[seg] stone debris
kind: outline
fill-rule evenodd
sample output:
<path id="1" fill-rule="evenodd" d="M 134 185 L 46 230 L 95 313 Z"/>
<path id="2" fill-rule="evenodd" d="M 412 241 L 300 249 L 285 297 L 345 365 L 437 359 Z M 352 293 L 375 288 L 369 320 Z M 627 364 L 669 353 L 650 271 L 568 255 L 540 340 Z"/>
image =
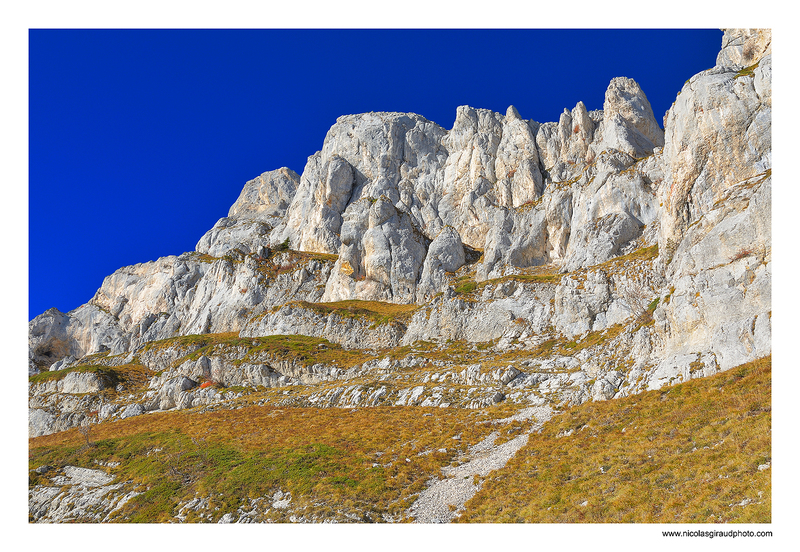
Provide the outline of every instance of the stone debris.
<path id="1" fill-rule="evenodd" d="M 488 476 L 492 471 L 502 468 L 514 454 L 528 442 L 529 434 L 540 429 L 543 423 L 550 419 L 553 413 L 549 407 L 527 409 L 509 418 L 495 421 L 498 424 L 514 421 L 534 420 L 533 424 L 524 434 L 498 445 L 494 444 L 499 434 L 496 430 L 479 443 L 471 447 L 456 467 L 447 467 L 442 470 L 443 479 L 432 480 L 407 511 L 407 515 L 413 518 L 416 523 L 447 523 L 457 517 L 467 501 L 481 488 L 481 478 Z"/>
<path id="2" fill-rule="evenodd" d="M 71 466 L 66 466 L 49 478 L 55 486 L 37 485 L 29 491 L 29 514 L 33 521 L 41 523 L 60 523 L 73 521 L 84 522 L 108 522 L 116 512 L 128 501 L 140 493 L 126 489 L 127 485 L 123 483 L 112 483 L 115 477 L 103 471 Z M 51 467 L 45 473 L 52 471 Z"/>

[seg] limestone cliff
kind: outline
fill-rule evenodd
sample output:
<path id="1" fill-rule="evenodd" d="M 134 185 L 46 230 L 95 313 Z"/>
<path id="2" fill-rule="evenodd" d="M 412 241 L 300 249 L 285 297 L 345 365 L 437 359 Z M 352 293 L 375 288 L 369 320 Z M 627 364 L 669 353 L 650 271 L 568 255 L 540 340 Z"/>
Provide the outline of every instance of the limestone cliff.
<path id="1" fill-rule="evenodd" d="M 765 30 L 726 30 L 716 66 L 689 78 L 660 126 L 644 92 L 634 80 L 620 76 L 609 83 L 602 110 L 589 112 L 581 101 L 556 122 L 526 121 L 512 105 L 505 113 L 460 106 L 449 131 L 417 114 L 380 112 L 339 117 L 300 176 L 286 168 L 265 173 L 246 184 L 238 200 L 191 252 L 121 269 L 109 276 L 88 304 L 66 314 L 52 309 L 30 321 L 29 374 L 90 364 L 111 366 L 139 362 L 162 375 L 152 378 L 147 396 L 119 399 L 115 417 L 135 402 L 139 411 L 200 406 L 221 399 L 198 385 L 205 377 L 230 386 L 309 386 L 298 404 L 413 404 L 478 406 L 504 400 L 533 404 L 603 400 L 716 372 L 771 353 L 771 34 Z M 346 367 L 327 361 L 298 363 L 247 351 L 265 345 L 257 340 L 280 334 L 310 336 L 373 355 L 370 360 Z M 31 435 L 45 434 L 79 423 L 84 403 L 63 401 L 71 386 L 31 386 Z M 253 342 L 204 352 L 200 360 L 180 348 L 165 356 L 153 355 L 148 344 L 181 336 L 234 333 Z M 475 358 L 428 363 L 423 352 L 408 349 L 427 342 L 447 350 L 448 341 L 466 343 Z M 483 386 L 474 396 L 445 400 L 440 388 L 447 381 Z M 360 390 L 316 391 L 316 383 L 372 377 Z M 416 388 L 387 385 L 397 368 L 437 367 L 410 377 Z M 477 351 L 487 351 L 510 359 L 502 370 Z"/>

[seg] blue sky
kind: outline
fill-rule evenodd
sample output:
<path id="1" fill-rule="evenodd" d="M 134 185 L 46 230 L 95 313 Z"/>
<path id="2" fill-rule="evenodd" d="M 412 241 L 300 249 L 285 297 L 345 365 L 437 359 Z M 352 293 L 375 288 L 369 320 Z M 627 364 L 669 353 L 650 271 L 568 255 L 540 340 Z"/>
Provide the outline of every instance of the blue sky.
<path id="1" fill-rule="evenodd" d="M 372 111 L 413 111 L 449 129 L 460 104 L 503 112 L 512 103 L 526 120 L 557 121 L 560 113 L 582 100 L 589 109 L 601 109 L 607 83 L 617 75 L 636 79 L 647 94 L 659 122 L 688 77 L 713 65 L 723 37 L 720 30 L 57 30 L 30 30 L 29 36 L 29 319 L 52 307 L 66 312 L 88 301 L 108 274 L 121 267 L 192 250 L 203 233 L 228 211 L 246 181 L 264 172 L 285 166 L 302 173 L 307 157 L 320 149 L 327 130 L 340 115 Z"/>

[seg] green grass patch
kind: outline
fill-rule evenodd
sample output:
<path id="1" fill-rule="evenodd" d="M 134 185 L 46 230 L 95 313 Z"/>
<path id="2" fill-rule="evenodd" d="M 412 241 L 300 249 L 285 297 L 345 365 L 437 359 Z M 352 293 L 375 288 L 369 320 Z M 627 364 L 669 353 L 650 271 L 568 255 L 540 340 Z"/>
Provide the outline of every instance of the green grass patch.
<path id="1" fill-rule="evenodd" d="M 103 379 L 108 380 L 116 384 L 119 377 L 117 371 L 110 367 L 91 365 L 75 366 L 61 370 L 44 372 L 35 375 L 29 376 L 29 382 L 33 384 L 43 383 L 49 381 L 59 381 L 71 373 L 92 373 Z"/>
<path id="2" fill-rule="evenodd" d="M 652 246 L 638 249 L 628 254 L 611 259 L 606 263 L 616 263 L 630 261 L 651 261 L 658 257 L 659 249 L 657 244 Z"/>
<path id="3" fill-rule="evenodd" d="M 533 283 L 552 284 L 554 285 L 559 283 L 562 277 L 562 274 L 552 273 L 547 273 L 535 274 L 514 274 L 495 279 L 486 280 L 480 284 L 481 286 L 492 285 L 508 281 L 527 282 Z"/>
<path id="4" fill-rule="evenodd" d="M 755 68 L 758 67 L 758 63 L 749 66 L 744 68 L 738 71 L 734 78 L 747 77 L 753 77 Z"/>
<path id="5" fill-rule="evenodd" d="M 561 281 L 562 274 L 557 273 L 555 266 L 541 266 L 531 268 L 522 273 L 508 275 L 498 278 L 490 279 L 477 283 L 474 278 L 474 274 L 462 276 L 454 281 L 454 292 L 461 294 L 469 294 L 481 290 L 485 287 L 491 285 L 495 285 L 510 281 L 556 285 Z"/>
<path id="6" fill-rule="evenodd" d="M 466 294 L 471 293 L 478 288 L 478 284 L 473 280 L 469 280 L 461 283 L 453 289 L 455 292 L 461 294 Z"/>

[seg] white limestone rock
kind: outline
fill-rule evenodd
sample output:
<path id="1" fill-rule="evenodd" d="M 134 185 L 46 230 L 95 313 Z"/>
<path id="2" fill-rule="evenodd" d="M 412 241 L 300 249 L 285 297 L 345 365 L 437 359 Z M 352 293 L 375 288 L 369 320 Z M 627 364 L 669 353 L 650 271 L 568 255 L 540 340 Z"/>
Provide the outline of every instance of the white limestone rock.
<path id="1" fill-rule="evenodd" d="M 571 231 L 564 256 L 563 270 L 571 271 L 599 264 L 621 254 L 626 247 L 642 235 L 645 227 L 658 220 L 660 210 L 658 192 L 663 176 L 658 167 L 658 159 L 649 158 L 642 162 L 637 162 L 627 154 L 618 152 L 600 154 L 592 167 L 587 170 L 575 186 L 572 198 L 572 217 L 569 224 Z"/>
<path id="2" fill-rule="evenodd" d="M 67 331 L 71 317 L 55 308 L 51 308 L 29 322 L 29 349 L 32 361 L 42 367 L 51 365 L 67 356 L 83 355 L 81 351 L 77 348 L 77 344 Z"/>
<path id="3" fill-rule="evenodd" d="M 640 86 L 632 78 L 618 77 L 611 80 L 605 95 L 603 110 L 603 118 L 597 130 L 597 138 L 593 148 L 596 153 L 608 150 L 616 150 L 627 154 L 635 158 L 640 158 L 652 153 L 655 148 L 664 146 L 664 133 L 656 121 L 650 104 Z"/>
<path id="4" fill-rule="evenodd" d="M 702 351 L 713 351 L 722 370 L 770 354 L 771 328 L 771 176 L 763 175 L 728 188 L 720 201 L 710 211 L 688 228 L 665 273 L 671 283 L 669 303 L 659 306 L 656 312 L 658 329 L 664 341 L 663 357 Z"/>
<path id="5" fill-rule="evenodd" d="M 123 419 L 144 414 L 145 410 L 141 404 L 137 403 L 133 403 L 126 406 L 119 416 L 120 419 Z"/>
<path id="6" fill-rule="evenodd" d="M 338 236 L 343 214 L 347 206 L 363 198 L 377 199 L 383 195 L 390 199 L 399 209 L 406 211 L 423 231 L 438 232 L 441 224 L 429 207 L 430 200 L 435 199 L 436 171 L 447 155 L 439 142 L 444 133 L 442 128 L 418 115 L 401 113 L 368 113 L 340 117 L 327 134 L 321 151 L 310 157 L 301 179 L 300 185 L 283 224 L 274 230 L 269 241 L 274 246 L 289 238 L 291 247 L 299 250 L 337 253 L 340 243 Z"/>
<path id="7" fill-rule="evenodd" d="M 52 478 L 55 483 L 61 485 L 77 485 L 89 488 L 102 486 L 108 484 L 114 480 L 114 476 L 107 474 L 103 471 L 73 466 L 64 466 L 64 476 L 56 476 Z"/>
<path id="8" fill-rule="evenodd" d="M 716 65 L 736 68 L 749 67 L 765 56 L 771 54 L 771 31 L 767 29 L 724 29 L 722 41 L 722 47 L 716 59 Z"/>
<path id="9" fill-rule="evenodd" d="M 263 253 L 269 244 L 269 235 L 273 227 L 266 222 L 259 220 L 243 219 L 228 217 L 223 217 L 200 240 L 195 247 L 195 250 L 213 257 L 221 257 L 236 249 L 243 254 L 255 253 Z"/>
<path id="10" fill-rule="evenodd" d="M 679 353 L 665 357 L 647 378 L 647 390 L 659 389 L 665 385 L 672 385 L 688 381 L 697 377 L 707 377 L 719 371 L 715 355 L 706 353 Z"/>
<path id="11" fill-rule="evenodd" d="M 133 341 L 140 337 L 158 317 L 159 313 L 164 313 L 168 316 L 172 313 L 181 314 L 180 305 L 193 297 L 195 285 L 211 267 L 210 263 L 199 262 L 187 255 L 164 257 L 152 262 L 138 264 L 122 268 L 105 278 L 102 285 L 90 302 L 107 310 L 115 316 L 124 330 L 132 333 Z"/>
<path id="12" fill-rule="evenodd" d="M 543 178 L 539 166 L 540 162 L 536 142 L 536 123 L 523 120 L 514 106 L 510 106 L 503 121 L 502 136 L 497 149 L 494 172 L 496 178 L 495 187 L 496 204 L 506 207 L 517 207 L 540 197 L 543 191 Z"/>
<path id="13" fill-rule="evenodd" d="M 446 272 L 453 273 L 465 263 L 466 257 L 463 244 L 458 233 L 452 227 L 446 226 L 431 243 L 428 249 L 422 269 L 419 282 L 416 288 L 416 302 L 423 305 L 436 294 L 447 288 Z"/>
<path id="14" fill-rule="evenodd" d="M 592 119 L 583 102 L 578 102 L 572 111 L 565 109 L 557 123 L 553 122 L 544 123 L 538 127 L 536 137 L 537 146 L 540 152 L 540 157 L 550 179 L 555 182 L 568 180 L 578 174 L 586 165 L 592 161 L 595 153 L 590 147 L 593 141 L 598 124 Z"/>
<path id="15" fill-rule="evenodd" d="M 411 344 L 416 341 L 465 340 L 474 343 L 491 341 L 502 337 L 523 338 L 546 331 L 553 315 L 552 301 L 556 286 L 549 284 L 522 283 L 511 280 L 493 285 L 487 285 L 479 292 L 478 301 L 474 296 L 468 299 L 449 291 L 435 298 L 428 304 L 415 313 L 402 340 L 401 345 Z"/>
<path id="16" fill-rule="evenodd" d="M 275 246 L 283 242 L 284 238 L 289 240 L 289 246 L 297 250 L 330 253 L 336 253 L 341 243 L 338 236 L 341 226 L 343 212 L 350 198 L 355 179 L 353 167 L 343 158 L 335 154 L 323 161 L 319 155 L 311 156 L 303 173 L 297 195 L 300 201 L 292 203 L 285 222 L 294 233 L 280 233 L 271 235 L 271 244 Z"/>
<path id="17" fill-rule="evenodd" d="M 60 370 L 65 369 L 75 364 L 76 360 L 74 356 L 69 355 L 54 363 L 50 366 L 49 371 L 56 371 Z"/>
<path id="18" fill-rule="evenodd" d="M 109 351 L 111 363 L 130 362 L 135 356 L 161 376 L 152 379 L 147 398 L 120 407 L 121 417 L 159 408 L 185 408 L 224 401 L 226 393 L 176 383 L 210 378 L 226 385 L 265 386 L 306 385 L 365 376 L 377 369 L 385 384 L 358 383 L 312 394 L 318 406 L 353 406 L 400 402 L 416 404 L 444 406 L 442 387 L 423 387 L 427 382 L 471 382 L 476 392 L 458 397 L 456 405 L 479 408 L 495 400 L 573 403 L 607 399 L 712 374 L 771 352 L 771 39 L 768 31 L 726 30 L 717 66 L 690 78 L 666 116 L 663 134 L 639 85 L 625 77 L 610 81 L 602 111 L 589 112 L 581 102 L 554 122 L 524 121 L 512 106 L 504 114 L 462 105 L 449 131 L 415 114 L 373 113 L 340 117 L 300 177 L 283 168 L 248 182 L 232 209 L 198 243 L 196 252 L 124 268 L 109 276 L 90 303 L 66 314 L 51 310 L 30 322 L 29 373 L 63 366 L 92 352 Z M 345 371 L 260 355 L 245 358 L 240 347 L 223 348 L 195 359 L 183 358 L 197 349 L 189 346 L 142 348 L 146 342 L 181 335 L 239 331 L 243 337 L 281 333 L 320 336 L 347 347 L 368 348 L 450 339 L 492 343 L 497 350 L 534 347 L 546 339 L 577 338 L 619 323 L 628 327 L 603 344 L 569 357 L 536 359 L 528 373 L 505 373 L 443 368 L 436 374 L 408 374 L 399 386 L 391 367 L 357 366 Z M 53 382 L 29 386 L 31 434 L 73 428 L 88 402 Z M 425 303 L 407 325 L 374 325 L 364 320 L 297 306 L 301 303 L 346 299 Z M 625 297 L 636 285 L 659 299 L 651 324 L 630 332 L 635 309 Z M 447 288 L 447 276 L 479 253 L 483 256 L 474 273 L 481 287 L 466 295 Z M 565 274 L 560 284 L 536 284 L 500 278 L 545 264 Z M 658 242 L 659 259 L 598 266 L 614 257 Z M 339 255 L 335 258 L 275 250 L 288 241 L 291 248 Z M 614 369 L 628 359 L 634 364 L 624 377 Z M 92 387 L 87 379 L 74 389 Z"/>
<path id="19" fill-rule="evenodd" d="M 497 181 L 495 170 L 497 151 L 501 143 L 505 119 L 501 114 L 483 109 L 462 106 L 457 109 L 456 119 L 452 128 L 441 141 L 448 154 L 443 170 L 442 194 L 437 207 L 442 222 L 455 228 L 464 243 L 475 248 L 483 248 L 484 238 L 490 227 L 496 210 L 496 201 L 495 185 Z M 516 127 L 514 118 L 509 124 Z"/>
<path id="20" fill-rule="evenodd" d="M 66 466 L 51 477 L 54 486 L 37 485 L 30 489 L 28 501 L 30 517 L 37 523 L 96 523 L 109 521 L 111 515 L 124 506 L 126 502 L 141 493 L 129 490 L 131 482 L 121 482 L 113 483 L 116 477 L 99 470 L 95 470 L 73 466 Z"/>
<path id="21" fill-rule="evenodd" d="M 324 282 L 328 279 L 332 262 L 302 257 L 287 252 L 275 255 L 268 260 L 258 260 L 252 256 L 239 255 L 208 261 L 194 254 L 166 257 L 153 262 L 123 268 L 106 278 L 91 302 L 99 307 L 114 312 L 129 344 L 123 351 L 132 350 L 147 342 L 182 335 L 239 331 L 250 317 L 276 304 L 282 304 L 292 299 L 316 301 L 322 296 Z M 274 279 L 268 278 L 264 269 L 269 267 L 278 271 Z"/>
<path id="22" fill-rule="evenodd" d="M 159 410 L 166 410 L 174 408 L 179 405 L 185 407 L 191 403 L 191 400 L 187 401 L 182 397 L 183 392 L 187 391 L 197 386 L 197 382 L 184 376 L 180 376 L 168 380 L 159 387 L 158 391 L 157 400 L 150 403 L 152 405 L 158 404 Z"/>
<path id="23" fill-rule="evenodd" d="M 711 210 L 732 186 L 762 174 L 771 169 L 771 85 L 771 54 L 760 60 L 757 69 L 751 74 L 739 75 L 734 69 L 721 66 L 702 72 L 687 81 L 665 118 L 665 144 L 663 152 L 665 167 L 665 183 L 660 199 L 664 206 L 659 243 L 662 250 L 671 254 L 683 238 L 684 233 L 689 226 Z"/>
<path id="24" fill-rule="evenodd" d="M 32 361 L 42 370 L 47 370 L 53 363 L 66 357 L 80 358 L 88 354 L 110 351 L 114 355 L 127 349 L 128 344 L 123 331 L 115 318 L 106 311 L 94 305 L 86 304 L 66 314 L 52 308 L 29 322 L 29 354 Z"/>
<path id="25" fill-rule="evenodd" d="M 277 170 L 264 173 L 258 177 L 246 183 L 236 202 L 229 209 L 228 218 L 251 218 L 268 221 L 283 218 L 295 194 L 300 181 L 300 176 L 290 169 L 284 167 Z"/>
<path id="26" fill-rule="evenodd" d="M 589 271 L 586 276 L 586 280 L 582 281 L 568 277 L 562 278 L 555 291 L 554 315 L 553 322 L 558 331 L 569 337 L 585 334 L 593 329 L 598 315 L 606 311 L 612 299 L 608 276 L 602 271 Z"/>
<path id="27" fill-rule="evenodd" d="M 91 372 L 71 372 L 59 381 L 59 391 L 63 393 L 77 394 L 90 393 L 96 393 L 105 388 L 110 384 L 95 373 Z"/>
<path id="28" fill-rule="evenodd" d="M 29 416 L 28 433 L 29 437 L 36 437 L 52 433 L 53 426 L 56 416 L 53 414 L 43 409 L 37 408 L 29 408 L 28 412 Z"/>
<path id="29" fill-rule="evenodd" d="M 341 234 L 342 242 L 339 258 L 326 285 L 322 301 L 335 301 L 353 299 L 408 303 L 414 302 L 417 285 L 427 250 L 428 240 L 416 230 L 409 215 L 396 209 L 389 198 L 382 196 L 375 201 L 361 200 L 347 211 Z"/>
<path id="30" fill-rule="evenodd" d="M 283 219 L 300 183 L 300 176 L 288 168 L 283 168 L 265 173 L 246 183 L 236 202 L 230 207 L 228 216 L 221 219 L 200 239 L 195 248 L 199 252 L 215 257 L 220 257 L 235 249 L 247 254 L 252 253 L 263 254 L 265 248 L 269 246 L 269 234 Z"/>
<path id="31" fill-rule="evenodd" d="M 253 320 L 240 331 L 240 337 L 249 337 L 267 335 L 304 335 L 323 338 L 349 349 L 375 349 L 396 346 L 406 331 L 405 325 L 395 322 L 376 324 L 372 319 L 344 316 L 334 312 L 324 314 L 304 307 L 299 303 L 293 303 L 284 306 L 278 310 Z"/>
<path id="32" fill-rule="evenodd" d="M 568 271 L 599 264 L 620 254 L 621 247 L 640 236 L 643 228 L 638 221 L 626 213 L 622 212 L 611 212 L 596 220 L 590 225 L 582 226 L 576 230 L 570 242 L 570 247 L 567 252 L 568 261 L 563 268 Z"/>
<path id="33" fill-rule="evenodd" d="M 550 263 L 551 245 L 548 230 L 550 223 L 547 216 L 551 201 L 546 201 L 543 207 L 519 210 L 497 210 L 494 223 L 486 236 L 483 260 L 476 269 L 476 278 L 478 282 L 516 272 L 515 268 L 522 268 Z M 558 237 L 558 232 L 553 233 Z"/>

